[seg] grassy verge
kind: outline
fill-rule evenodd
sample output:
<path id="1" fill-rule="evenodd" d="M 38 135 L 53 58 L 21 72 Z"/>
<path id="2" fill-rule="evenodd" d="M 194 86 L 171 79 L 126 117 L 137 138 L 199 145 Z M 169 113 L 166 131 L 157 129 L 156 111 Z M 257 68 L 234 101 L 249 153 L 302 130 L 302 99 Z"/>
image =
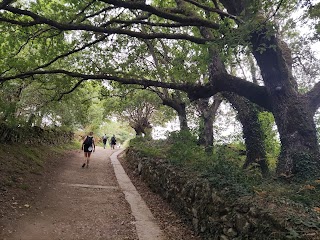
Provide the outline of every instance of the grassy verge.
<path id="1" fill-rule="evenodd" d="M 71 143 L 58 146 L 34 146 L 17 144 L 9 145 L 4 144 L 0 145 L 0 150 L 3 154 L 0 160 L 0 190 L 5 191 L 11 188 L 18 188 L 26 190 L 30 187 L 26 182 L 25 179 L 32 177 L 35 175 L 42 175 L 46 162 L 50 157 L 55 158 L 61 157 L 66 150 L 79 149 L 79 144 L 75 143 Z"/>

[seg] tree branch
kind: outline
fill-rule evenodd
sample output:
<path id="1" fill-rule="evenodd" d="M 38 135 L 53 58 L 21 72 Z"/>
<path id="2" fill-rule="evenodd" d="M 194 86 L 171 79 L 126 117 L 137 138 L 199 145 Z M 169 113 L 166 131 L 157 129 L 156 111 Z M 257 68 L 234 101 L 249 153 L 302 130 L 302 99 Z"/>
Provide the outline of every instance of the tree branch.
<path id="1" fill-rule="evenodd" d="M 122 1 L 114 0 L 106 0 L 101 2 L 112 4 L 118 7 L 124 7 L 128 9 L 139 9 L 166 19 L 174 21 L 179 23 L 183 26 L 196 26 L 200 27 L 201 26 L 210 28 L 215 29 L 219 29 L 219 24 L 206 20 L 202 18 L 194 17 L 188 17 L 177 14 L 173 14 L 169 12 L 141 3 L 126 2 Z M 52 20 L 47 19 L 27 10 L 18 9 L 11 6 L 4 6 L 4 9 L 9 11 L 13 13 L 25 15 L 31 17 L 36 21 L 30 22 L 25 22 L 2 18 L 2 21 L 6 21 L 11 23 L 20 25 L 25 26 L 31 26 L 37 24 L 43 23 L 48 24 L 57 28 L 65 30 L 75 30 L 74 24 L 69 23 L 70 27 L 66 29 L 66 24 L 55 22 Z M 77 30 L 89 30 L 89 28 L 93 26 L 83 24 L 81 29 L 79 29 L 80 23 Z M 97 29 L 95 31 L 102 33 L 101 28 L 99 32 Z M 171 27 L 170 23 L 168 26 Z M 100 27 L 95 27 L 96 29 Z M 85 29 L 82 28 L 85 27 Z"/>
<path id="2" fill-rule="evenodd" d="M 97 33 L 116 34 L 125 35 L 142 39 L 155 39 L 159 38 L 174 39 L 181 39 L 190 41 L 196 43 L 203 44 L 214 39 L 207 39 L 191 36 L 186 34 L 182 34 L 176 33 L 177 34 L 163 33 L 157 33 L 149 34 L 118 28 L 109 28 L 96 26 L 85 24 L 63 23 L 57 22 L 53 20 L 46 18 L 34 13 L 27 10 L 18 9 L 10 6 L 8 6 L 4 9 L 16 14 L 28 16 L 34 19 L 34 21 L 26 22 L 7 19 L 2 18 L 0 20 L 11 23 L 16 25 L 25 26 L 32 26 L 42 24 L 46 24 L 60 30 L 64 31 L 71 30 L 69 31 L 76 30 L 89 31 Z M 197 19 L 188 19 L 189 26 L 196 26 L 201 23 L 197 23 Z"/>
<path id="3" fill-rule="evenodd" d="M 88 80 L 84 78 L 80 80 L 71 88 L 71 89 L 62 93 L 61 94 L 59 98 L 56 100 L 59 101 L 63 98 L 63 96 L 71 93 L 75 90 L 86 80 Z"/>
<path id="4" fill-rule="evenodd" d="M 83 9 L 82 8 L 80 12 L 75 15 L 77 16 L 81 16 L 81 14 L 84 14 L 86 9 L 87 9 L 94 3 L 95 3 L 96 0 L 91 0 Z M 86 19 L 86 18 L 87 17 L 83 18 Z"/>
<path id="5" fill-rule="evenodd" d="M 188 2 L 202 9 L 207 11 L 216 13 L 220 15 L 222 17 L 227 17 L 234 20 L 238 23 L 243 23 L 243 21 L 242 21 L 235 16 L 223 11 L 217 8 L 212 8 L 204 5 L 193 0 L 184 0 L 182 1 Z"/>
<path id="6" fill-rule="evenodd" d="M 61 74 L 76 78 L 82 78 L 88 80 L 104 80 L 115 81 L 123 84 L 134 85 L 140 85 L 146 88 L 151 86 L 179 90 L 188 93 L 190 99 L 193 100 L 201 98 L 206 98 L 212 96 L 218 92 L 226 91 L 235 93 L 246 98 L 251 101 L 272 112 L 272 108 L 270 103 L 269 96 L 265 88 L 237 77 L 227 74 L 223 74 L 215 78 L 214 84 L 210 83 L 206 85 L 198 85 L 185 83 L 185 84 L 162 82 L 141 78 L 142 79 L 132 78 L 127 78 L 105 74 L 86 74 L 68 71 L 61 69 L 57 69 L 55 70 L 40 70 L 27 72 L 15 75 L 16 76 L 0 77 L 0 82 L 16 79 L 22 79 L 34 76 L 34 75 Z"/>
<path id="7" fill-rule="evenodd" d="M 66 53 L 60 55 L 56 57 L 47 63 L 40 66 L 33 70 L 36 70 L 47 67 L 48 66 L 60 59 L 68 56 L 81 51 L 93 45 L 106 39 L 109 36 L 102 36 L 102 37 L 94 41 L 88 43 L 79 48 L 77 48 Z"/>
<path id="8" fill-rule="evenodd" d="M 92 18 L 99 15 L 100 14 L 109 10 L 114 9 L 110 7 L 105 7 L 107 8 L 104 8 L 100 10 L 99 11 L 83 17 L 80 21 L 81 22 L 85 21 L 84 20 Z"/>
<path id="9" fill-rule="evenodd" d="M 0 9 L 2 9 L 6 6 L 12 3 L 14 0 L 3 0 L 0 4 Z"/>
<path id="10" fill-rule="evenodd" d="M 18 55 L 24 48 L 26 46 L 34 39 L 41 36 L 41 34 L 43 34 L 51 30 L 50 28 L 46 29 L 41 29 L 39 30 L 35 33 L 34 34 L 29 36 L 25 42 L 25 43 L 20 46 L 16 52 L 11 55 L 12 59 L 13 57 Z M 51 37 L 57 36 L 61 33 L 59 32 L 60 33 L 56 33 L 50 36 Z"/>
<path id="11" fill-rule="evenodd" d="M 248 99 L 249 100 L 259 105 L 267 110 L 272 112 L 272 106 L 270 102 L 269 96 L 267 92 L 265 87 L 257 85 L 253 83 L 237 77 L 227 74 L 223 74 L 216 77 L 213 83 L 206 84 L 205 86 L 200 86 L 198 85 L 191 89 L 187 92 L 190 100 L 195 100 L 201 98 L 207 98 L 219 92 L 233 92 Z"/>
<path id="12" fill-rule="evenodd" d="M 153 14 L 159 17 L 174 21 L 176 22 L 185 23 L 189 24 L 189 26 L 201 26 L 210 28 L 215 29 L 219 29 L 220 25 L 211 21 L 206 20 L 202 18 L 186 17 L 181 15 L 175 14 L 173 14 L 168 11 L 163 11 L 162 9 L 153 7 L 142 2 L 129 1 L 113 0 L 103 0 L 101 1 L 109 4 L 113 4 L 114 6 L 123 7 L 129 9 L 142 10 Z"/>
<path id="13" fill-rule="evenodd" d="M 186 26 L 191 26 L 187 23 L 157 23 L 149 22 L 141 20 L 118 20 L 114 19 L 116 20 L 112 20 L 105 24 L 104 25 L 110 24 L 113 23 L 124 24 L 128 25 L 133 24 L 139 24 L 154 27 L 174 28 L 178 28 Z"/>
<path id="14" fill-rule="evenodd" d="M 124 84 L 141 85 L 146 88 L 150 86 L 175 89 L 184 91 L 188 91 L 189 87 L 190 89 L 194 85 L 186 84 L 168 83 L 155 81 L 146 79 L 128 78 L 121 77 L 105 74 L 85 74 L 77 72 L 73 72 L 62 69 L 57 69 L 53 70 L 39 70 L 31 71 L 19 74 L 12 76 L 4 77 L 0 77 L 0 82 L 3 82 L 15 79 L 22 79 L 31 77 L 35 75 L 58 74 L 63 74 L 71 77 L 78 78 L 83 78 L 87 80 L 106 80 L 115 81 Z"/>

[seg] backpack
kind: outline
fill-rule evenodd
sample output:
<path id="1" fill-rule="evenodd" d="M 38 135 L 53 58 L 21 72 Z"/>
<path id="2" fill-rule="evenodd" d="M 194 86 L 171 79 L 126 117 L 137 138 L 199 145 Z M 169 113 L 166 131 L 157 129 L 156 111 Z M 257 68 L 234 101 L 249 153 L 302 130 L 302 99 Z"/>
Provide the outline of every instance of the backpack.
<path id="1" fill-rule="evenodd" d="M 85 145 L 91 146 L 93 142 L 93 137 L 90 137 L 88 135 L 83 143 Z"/>

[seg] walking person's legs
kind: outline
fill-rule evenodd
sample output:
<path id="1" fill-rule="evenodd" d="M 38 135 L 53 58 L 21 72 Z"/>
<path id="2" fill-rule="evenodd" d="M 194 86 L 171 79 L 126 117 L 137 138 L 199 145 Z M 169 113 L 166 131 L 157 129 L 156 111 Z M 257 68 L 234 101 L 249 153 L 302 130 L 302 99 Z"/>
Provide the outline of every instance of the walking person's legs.
<path id="1" fill-rule="evenodd" d="M 92 152 L 87 152 L 87 158 L 86 163 L 87 161 L 86 165 L 87 169 L 89 166 L 90 159 L 91 153 Z"/>
<path id="2" fill-rule="evenodd" d="M 88 152 L 84 152 L 84 162 L 82 166 L 83 169 L 86 165 L 87 164 Z"/>

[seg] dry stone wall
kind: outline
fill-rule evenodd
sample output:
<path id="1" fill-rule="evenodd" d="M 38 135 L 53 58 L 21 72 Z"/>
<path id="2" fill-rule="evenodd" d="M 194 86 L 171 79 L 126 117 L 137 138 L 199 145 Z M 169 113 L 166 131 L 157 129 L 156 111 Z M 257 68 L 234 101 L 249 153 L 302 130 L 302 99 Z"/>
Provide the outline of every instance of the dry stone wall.
<path id="1" fill-rule="evenodd" d="M 213 185 L 205 178 L 170 165 L 166 160 L 154 160 L 139 156 L 139 153 L 130 148 L 126 151 L 126 159 L 130 164 L 132 170 L 141 175 L 141 177 L 150 187 L 153 191 L 159 194 L 171 204 L 173 208 L 186 219 L 197 233 L 205 239 L 220 239 L 224 240 L 235 239 L 249 239 L 253 240 L 274 239 L 288 239 L 292 237 L 286 228 L 286 223 L 280 221 L 268 211 L 272 204 L 266 203 L 265 209 L 254 204 L 256 200 L 251 196 L 244 196 L 236 198 L 231 198 L 223 191 L 217 191 Z"/>

